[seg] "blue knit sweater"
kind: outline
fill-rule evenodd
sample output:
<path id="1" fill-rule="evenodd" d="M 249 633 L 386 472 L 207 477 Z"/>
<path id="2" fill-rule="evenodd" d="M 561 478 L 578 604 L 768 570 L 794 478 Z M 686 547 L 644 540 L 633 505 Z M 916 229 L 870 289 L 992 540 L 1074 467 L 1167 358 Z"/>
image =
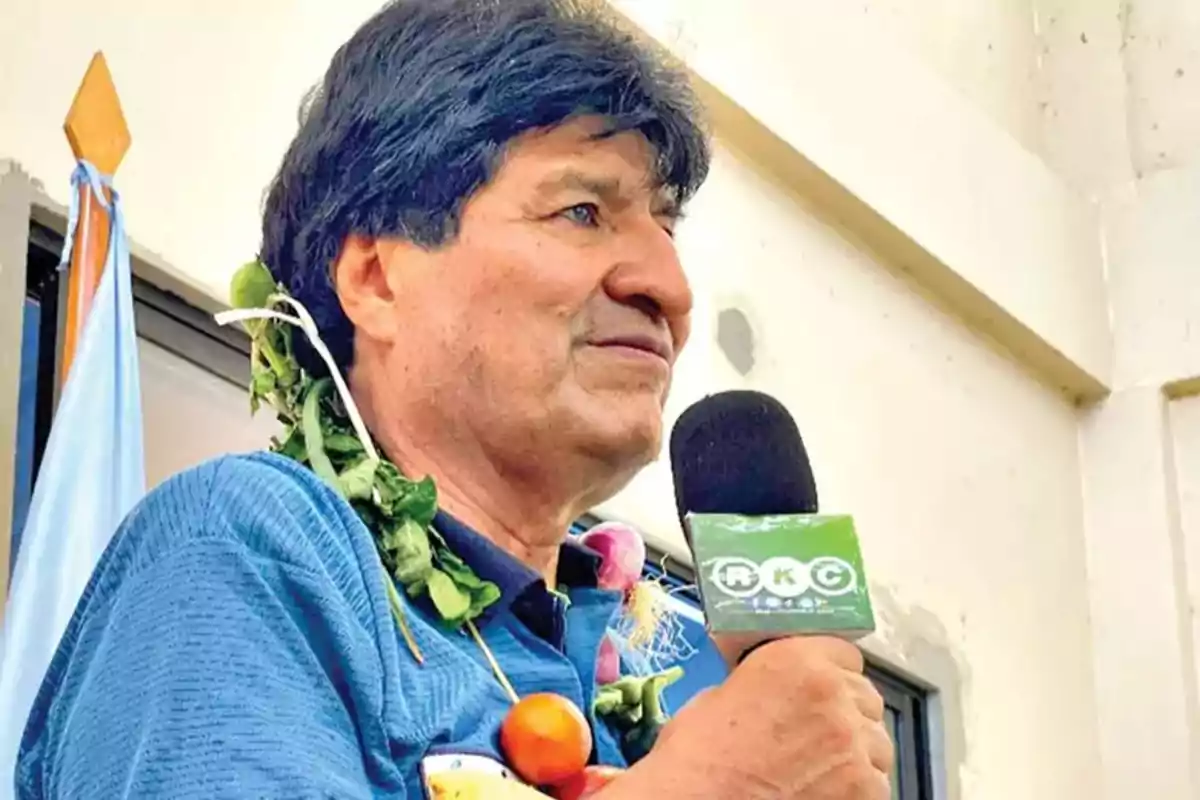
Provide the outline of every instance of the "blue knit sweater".
<path id="1" fill-rule="evenodd" d="M 124 523 L 93 575 L 48 672 L 27 725 L 16 773 L 17 797 L 36 798 L 421 798 L 420 761 L 437 753 L 480 754 L 499 759 L 497 731 L 510 705 L 473 639 L 440 626 L 427 608 L 410 603 L 409 618 L 427 663 L 418 665 L 403 644 L 391 614 L 372 537 L 347 503 L 306 470 L 278 456 L 259 454 L 218 459 L 182 474 L 153 491 Z M 554 596 L 530 571 L 475 535 L 443 518 L 444 535 L 477 572 L 500 583 L 504 598 L 481 625 L 483 636 L 519 694 L 553 691 L 590 710 L 598 643 L 618 608 L 619 598 L 584 579 L 568 590 L 569 604 Z M 593 718 L 596 763 L 625 764 L 613 732 Z"/>

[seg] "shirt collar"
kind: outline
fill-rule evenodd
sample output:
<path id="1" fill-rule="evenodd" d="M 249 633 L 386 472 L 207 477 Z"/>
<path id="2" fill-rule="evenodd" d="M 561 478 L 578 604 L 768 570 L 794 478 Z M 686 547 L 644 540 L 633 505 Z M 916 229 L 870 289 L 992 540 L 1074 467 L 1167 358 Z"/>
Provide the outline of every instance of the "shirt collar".
<path id="1" fill-rule="evenodd" d="M 450 549 L 470 567 L 480 579 L 496 584 L 500 591 L 500 598 L 481 615 L 480 622 L 484 623 L 495 616 L 510 609 L 515 600 L 535 588 L 545 589 L 545 581 L 537 572 L 486 538 L 448 514 L 439 511 L 433 522 L 434 528 L 442 535 Z M 596 588 L 601 559 L 597 554 L 568 538 L 561 547 L 556 578 L 559 586 L 574 588 Z"/>

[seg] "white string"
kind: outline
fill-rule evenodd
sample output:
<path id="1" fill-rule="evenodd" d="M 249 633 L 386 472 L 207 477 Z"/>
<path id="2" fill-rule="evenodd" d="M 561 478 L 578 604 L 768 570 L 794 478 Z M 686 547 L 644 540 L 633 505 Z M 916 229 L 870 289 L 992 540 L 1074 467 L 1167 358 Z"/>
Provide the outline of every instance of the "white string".
<path id="1" fill-rule="evenodd" d="M 231 309 L 213 315 L 215 320 L 221 326 L 254 319 L 270 319 L 287 323 L 301 329 L 314 349 L 324 362 L 339 394 L 357 436 L 370 460 L 377 462 L 381 460 L 378 451 L 333 357 L 323 340 L 315 322 L 303 304 L 287 295 L 273 294 L 266 301 L 272 305 L 282 303 L 289 305 L 295 310 L 295 317 L 270 308 Z M 410 629 L 404 618 L 399 594 L 395 589 L 395 585 L 381 559 L 380 564 L 390 599 L 394 601 L 392 609 L 406 643 L 418 663 L 423 663 L 423 658 Z M 372 486 L 372 498 L 377 505 L 381 502 L 378 486 Z M 484 644 L 485 652 L 490 658 L 490 653 Z"/>
<path id="2" fill-rule="evenodd" d="M 377 462 L 380 458 L 373 441 L 334 359 L 321 337 L 315 322 L 303 304 L 291 297 L 277 294 L 268 298 L 268 303 L 285 303 L 295 309 L 296 317 L 268 308 L 244 309 L 233 309 L 218 313 L 213 317 L 217 323 L 222 325 L 254 319 L 271 319 L 285 322 L 300 328 L 304 332 L 312 346 L 325 363 L 341 398 L 352 425 L 369 458 Z"/>
<path id="3" fill-rule="evenodd" d="M 273 319 L 286 322 L 298 327 L 302 327 L 302 322 L 298 317 L 289 315 L 269 309 L 248 308 L 246 309 L 233 309 L 218 313 L 213 317 L 217 323 L 222 325 L 254 319 Z"/>
<path id="4" fill-rule="evenodd" d="M 117 192 L 113 189 L 111 176 L 101 174 L 96 167 L 85 159 L 80 159 L 71 177 L 72 190 L 69 208 L 67 231 L 58 267 L 59 272 L 66 270 L 70 262 L 73 248 L 77 241 L 84 242 L 88 241 L 90 215 L 81 214 L 80 199 L 80 187 L 85 183 L 90 185 L 92 200 L 109 212 L 114 221 L 120 211 Z M 83 228 L 79 236 L 75 236 L 81 215 L 83 217 Z M 112 203 L 107 202 L 105 188 L 112 196 Z"/>

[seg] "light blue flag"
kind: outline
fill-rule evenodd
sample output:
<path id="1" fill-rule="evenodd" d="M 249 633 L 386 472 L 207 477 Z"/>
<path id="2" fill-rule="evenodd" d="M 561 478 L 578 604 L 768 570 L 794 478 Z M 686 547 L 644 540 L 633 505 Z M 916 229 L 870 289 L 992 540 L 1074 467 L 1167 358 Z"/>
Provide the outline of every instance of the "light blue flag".
<path id="1" fill-rule="evenodd" d="M 84 326 L 54 420 L 35 486 L 15 565 L 0 643 L 0 799 L 13 796 L 14 766 L 25 722 L 46 670 L 91 573 L 122 519 L 145 494 L 145 486 L 138 356 L 133 311 L 131 267 L 119 200 L 114 190 L 110 209 L 111 231 L 107 261 Z M 72 177 L 72 201 L 63 264 L 68 263 L 78 217 L 78 188 L 85 183 L 91 184 L 93 196 L 103 203 L 105 181 L 89 163 L 81 163 Z"/>

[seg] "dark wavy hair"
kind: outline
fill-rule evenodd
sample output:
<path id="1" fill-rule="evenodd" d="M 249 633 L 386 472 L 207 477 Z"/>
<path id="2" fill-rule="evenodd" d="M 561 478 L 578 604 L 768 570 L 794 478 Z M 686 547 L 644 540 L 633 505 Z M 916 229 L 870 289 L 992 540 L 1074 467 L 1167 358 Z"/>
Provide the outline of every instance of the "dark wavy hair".
<path id="1" fill-rule="evenodd" d="M 605 117 L 607 134 L 636 129 L 648 139 L 657 155 L 657 178 L 683 202 L 693 195 L 708 174 L 710 147 L 687 75 L 617 25 L 593 4 L 567 0 L 393 0 L 362 26 L 336 53 L 323 79 L 302 106 L 300 126 L 269 189 L 264 206 L 261 257 L 281 283 L 310 310 L 342 372 L 352 361 L 353 331 L 333 289 L 331 268 L 347 235 L 398 236 L 433 249 L 455 238 L 464 203 L 490 179 L 507 142 L 525 131 L 552 127 L 584 114 Z M 319 374 L 326 371 L 306 348 L 298 348 L 304 365 Z"/>

